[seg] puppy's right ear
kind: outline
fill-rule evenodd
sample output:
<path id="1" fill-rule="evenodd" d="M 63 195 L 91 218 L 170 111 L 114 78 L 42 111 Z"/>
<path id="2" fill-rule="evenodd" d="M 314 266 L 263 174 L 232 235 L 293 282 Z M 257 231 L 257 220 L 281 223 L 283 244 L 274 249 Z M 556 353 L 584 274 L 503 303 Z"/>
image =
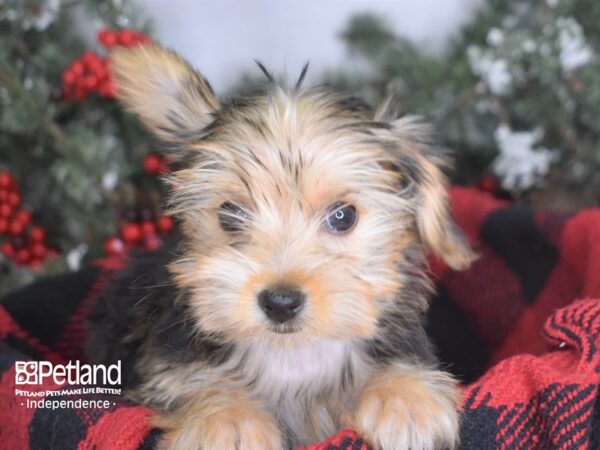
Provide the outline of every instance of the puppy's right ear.
<path id="1" fill-rule="evenodd" d="M 140 45 L 129 48 L 115 48 L 111 53 L 111 75 L 115 84 L 117 98 L 132 111 L 137 114 L 145 125 L 162 140 L 169 142 L 179 142 L 192 132 L 200 130 L 211 122 L 211 113 L 219 109 L 219 102 L 208 82 L 178 55 L 157 45 Z"/>

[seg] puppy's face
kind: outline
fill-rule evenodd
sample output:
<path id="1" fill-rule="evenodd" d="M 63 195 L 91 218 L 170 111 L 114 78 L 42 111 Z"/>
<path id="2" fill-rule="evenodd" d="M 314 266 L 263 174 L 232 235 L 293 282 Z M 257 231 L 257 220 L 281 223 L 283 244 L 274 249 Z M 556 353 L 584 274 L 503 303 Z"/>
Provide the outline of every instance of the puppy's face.
<path id="1" fill-rule="evenodd" d="M 390 120 L 383 109 L 374 114 L 360 104 L 335 95 L 313 91 L 286 91 L 274 85 L 263 95 L 222 106 L 204 79 L 175 55 L 160 48 L 146 46 L 113 53 L 113 73 L 120 98 L 175 152 L 182 168 L 172 175 L 172 211 L 181 219 L 186 242 L 185 253 L 172 267 L 177 283 L 191 292 L 190 306 L 200 329 L 235 341 L 259 340 L 277 344 L 298 344 L 321 338 L 343 339 L 368 338 L 376 334 L 379 318 L 392 309 L 403 308 L 399 295 L 410 274 L 404 269 L 408 254 L 426 244 L 453 267 L 466 267 L 473 256 L 448 217 L 444 177 L 440 171 L 441 157 L 427 144 L 427 130 L 414 119 Z"/>

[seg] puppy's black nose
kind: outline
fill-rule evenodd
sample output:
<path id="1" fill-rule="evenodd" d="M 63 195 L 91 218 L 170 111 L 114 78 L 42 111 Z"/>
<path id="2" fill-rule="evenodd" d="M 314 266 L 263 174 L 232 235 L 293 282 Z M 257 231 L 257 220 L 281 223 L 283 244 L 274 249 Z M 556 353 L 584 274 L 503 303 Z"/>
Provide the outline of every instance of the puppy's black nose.
<path id="1" fill-rule="evenodd" d="M 260 292 L 258 298 L 260 307 L 262 308 L 268 318 L 275 322 L 283 323 L 292 319 L 300 312 L 303 307 L 305 300 L 305 295 L 300 291 L 283 287 L 271 289 L 265 289 Z"/>

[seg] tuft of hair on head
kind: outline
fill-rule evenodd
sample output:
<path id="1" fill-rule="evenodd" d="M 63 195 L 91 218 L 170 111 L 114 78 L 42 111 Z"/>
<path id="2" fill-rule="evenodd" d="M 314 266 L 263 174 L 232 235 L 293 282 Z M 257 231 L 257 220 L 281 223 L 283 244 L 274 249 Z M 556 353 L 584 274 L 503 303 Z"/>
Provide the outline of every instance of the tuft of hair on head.
<path id="1" fill-rule="evenodd" d="M 401 101 L 399 95 L 390 83 L 386 90 L 386 94 L 383 100 L 377 108 L 374 115 L 375 121 L 392 122 L 400 117 L 401 109 Z"/>
<path id="2" fill-rule="evenodd" d="M 263 63 L 256 59 L 254 61 L 267 80 L 270 85 L 275 85 L 276 81 L 274 77 L 268 70 L 264 65 Z"/>
<path id="3" fill-rule="evenodd" d="M 207 81 L 176 53 L 155 44 L 127 48 L 117 47 L 111 51 L 111 75 L 116 87 L 116 96 L 128 109 L 137 114 L 146 127 L 163 141 L 177 143 L 208 125 L 212 120 L 212 114 L 221 107 L 218 99 Z"/>
<path id="4" fill-rule="evenodd" d="M 308 60 L 304 65 L 302 69 L 298 79 L 295 84 L 294 89 L 296 92 L 300 90 L 305 79 L 308 71 L 310 62 Z"/>

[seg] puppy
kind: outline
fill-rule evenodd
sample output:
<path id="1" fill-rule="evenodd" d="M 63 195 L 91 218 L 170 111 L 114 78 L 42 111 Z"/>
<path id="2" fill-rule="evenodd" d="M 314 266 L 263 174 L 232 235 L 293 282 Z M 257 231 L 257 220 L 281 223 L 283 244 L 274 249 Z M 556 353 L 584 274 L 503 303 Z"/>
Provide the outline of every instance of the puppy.
<path id="1" fill-rule="evenodd" d="M 180 221 L 181 238 L 158 253 L 134 259 L 97 302 L 88 354 L 94 362 L 124 361 L 126 389 L 131 398 L 157 409 L 155 424 L 165 431 L 161 446 L 171 449 L 233 450 L 278 450 L 319 441 L 342 427 L 353 427 L 377 450 L 454 448 L 460 430 L 456 409 L 459 392 L 452 377 L 438 368 L 422 324 L 431 285 L 425 274 L 425 253 L 429 248 L 455 270 L 468 267 L 474 255 L 449 216 L 443 154 L 431 144 L 429 128 L 413 117 L 396 118 L 390 101 L 374 112 L 354 98 L 319 90 L 280 87 L 271 79 L 263 94 L 220 103 L 205 79 L 177 55 L 156 45 L 116 50 L 112 56 L 112 73 L 120 100 L 161 140 L 176 169 L 171 176 L 170 212 Z"/>

